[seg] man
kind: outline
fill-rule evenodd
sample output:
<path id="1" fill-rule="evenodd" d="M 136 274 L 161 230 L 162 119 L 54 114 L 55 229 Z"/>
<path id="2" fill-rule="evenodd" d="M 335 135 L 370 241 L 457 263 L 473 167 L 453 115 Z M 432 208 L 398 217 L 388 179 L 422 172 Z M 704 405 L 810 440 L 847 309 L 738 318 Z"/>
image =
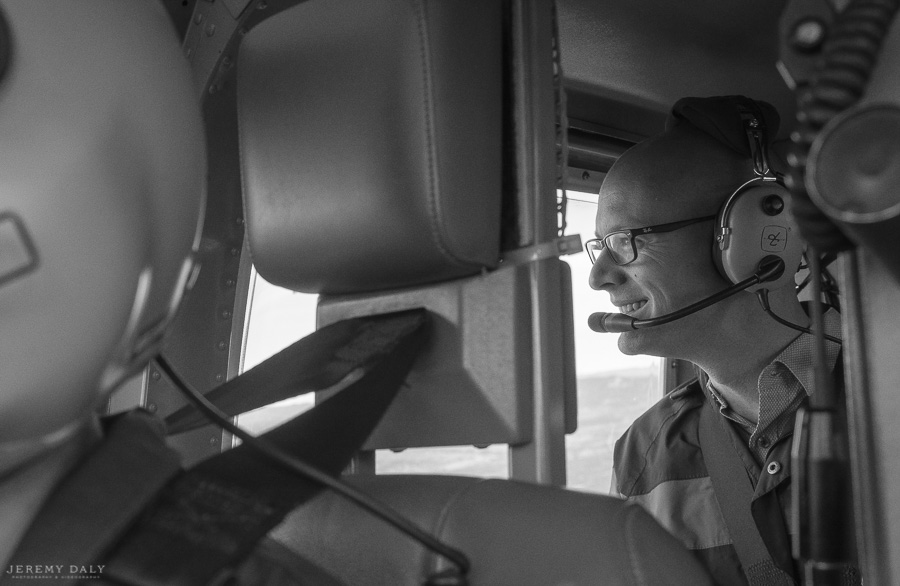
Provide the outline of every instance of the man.
<path id="1" fill-rule="evenodd" d="M 698 433 L 702 410 L 711 408 L 735 446 L 728 453 L 752 479 L 750 511 L 771 558 L 765 570 L 783 580 L 763 583 L 790 583 L 785 577 L 799 578 L 790 554 L 790 450 L 795 411 L 812 390 L 812 338 L 766 316 L 755 293 L 744 291 L 666 325 L 624 332 L 617 343 L 625 354 L 646 354 L 692 361 L 702 372 L 700 378 L 673 391 L 639 418 L 615 445 L 614 488 L 621 496 L 644 505 L 661 523 L 699 557 L 719 584 L 743 584 L 748 582 L 721 509 L 723 495 L 716 496 Z M 717 212 L 738 187 L 754 176 L 751 145 L 742 129 L 742 116 L 754 111 L 772 138 L 778 130 L 778 115 L 770 105 L 741 97 L 686 98 L 675 104 L 666 131 L 630 149 L 616 162 L 603 183 L 598 206 L 591 288 L 607 292 L 622 313 L 641 320 L 680 310 L 731 285 L 717 270 L 712 255 Z M 770 308 L 777 316 L 806 328 L 810 321 L 796 295 L 792 278 L 768 288 Z M 836 312 L 826 314 L 826 333 L 837 336 L 841 330 Z M 827 343 L 828 365 L 834 367 L 840 347 Z M 630 229 L 616 240 L 604 236 Z"/>

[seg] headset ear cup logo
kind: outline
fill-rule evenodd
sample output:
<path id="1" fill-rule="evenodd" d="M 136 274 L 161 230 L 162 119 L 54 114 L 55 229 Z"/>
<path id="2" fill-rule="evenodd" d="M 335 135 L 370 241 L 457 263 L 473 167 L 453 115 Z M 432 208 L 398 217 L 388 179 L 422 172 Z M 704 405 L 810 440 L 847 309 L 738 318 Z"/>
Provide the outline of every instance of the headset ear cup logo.
<path id="1" fill-rule="evenodd" d="M 787 248 L 788 233 L 788 229 L 782 226 L 772 225 L 764 226 L 761 237 L 760 247 L 763 252 L 772 253 L 777 253 L 782 252 Z"/>
<path id="2" fill-rule="evenodd" d="M 759 262 L 767 255 L 776 255 L 783 259 L 787 268 L 783 276 L 777 280 L 766 284 L 766 288 L 774 289 L 792 282 L 803 251 L 803 243 L 794 229 L 793 221 L 784 206 L 772 206 L 773 196 L 777 196 L 781 202 L 788 197 L 786 189 L 773 180 L 758 178 L 747 182 L 735 191 L 720 211 L 717 232 L 717 239 L 714 244 L 714 258 L 722 276 L 731 282 L 736 283 L 751 276 L 757 271 Z"/>

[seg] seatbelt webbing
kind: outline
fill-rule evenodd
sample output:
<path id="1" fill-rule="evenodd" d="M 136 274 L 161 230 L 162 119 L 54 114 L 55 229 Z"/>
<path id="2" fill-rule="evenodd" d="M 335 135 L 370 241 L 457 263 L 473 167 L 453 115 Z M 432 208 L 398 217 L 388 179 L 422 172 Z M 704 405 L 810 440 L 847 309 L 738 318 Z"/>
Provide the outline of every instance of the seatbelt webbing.
<path id="1" fill-rule="evenodd" d="M 186 586 L 220 582 L 222 568 L 231 568 L 248 554 L 260 539 L 292 510 L 323 490 L 322 486 L 273 464 L 245 444 L 198 463 L 166 487 L 155 507 L 147 511 L 109 556 L 105 575 L 118 583 L 152 586 Z M 398 313 L 347 320 L 348 328 L 335 324 L 337 340 L 331 357 L 318 365 L 320 370 L 348 363 L 360 369 L 360 378 L 317 406 L 262 436 L 289 454 L 337 478 L 374 429 L 399 390 L 426 339 L 428 315 L 422 308 Z M 289 388 L 294 369 L 284 369 L 285 360 L 262 365 L 267 379 Z M 240 383 L 246 393 L 257 391 L 253 377 Z M 297 346 L 288 354 L 300 359 L 303 347 Z M 314 339 L 330 335 L 325 328 L 310 336 Z"/>
<path id="2" fill-rule="evenodd" d="M 754 494 L 747 472 L 734 450 L 732 435 L 723 427 L 728 424 L 724 417 L 719 416 L 712 405 L 708 403 L 701 408 L 699 424 L 699 442 L 716 497 L 734 546 L 750 586 L 794 586 L 794 580 L 774 563 L 756 525 L 750 507 Z"/>

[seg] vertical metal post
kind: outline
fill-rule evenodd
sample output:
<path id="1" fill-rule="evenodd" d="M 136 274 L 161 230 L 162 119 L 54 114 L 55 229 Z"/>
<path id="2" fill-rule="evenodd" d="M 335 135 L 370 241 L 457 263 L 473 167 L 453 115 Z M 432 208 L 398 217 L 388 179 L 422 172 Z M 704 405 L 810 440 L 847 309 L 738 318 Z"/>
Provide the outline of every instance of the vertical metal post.
<path id="1" fill-rule="evenodd" d="M 519 191 L 521 246 L 553 240 L 557 235 L 556 194 L 557 169 L 556 164 L 555 93 L 553 81 L 552 43 L 553 27 L 553 0 L 512 0 L 511 38 L 513 77 L 513 97 L 515 113 L 516 171 Z M 534 419 L 534 433 L 531 443 L 510 447 L 509 460 L 511 478 L 546 484 L 564 485 L 566 481 L 564 384 L 565 380 L 563 345 L 563 311 L 560 260 L 555 258 L 532 263 L 529 268 L 529 289 L 531 298 Z"/>
<path id="2" fill-rule="evenodd" d="M 896 311 L 900 302 L 900 289 L 886 270 L 870 255 L 862 249 L 841 256 L 839 270 L 840 288 L 843 294 L 842 317 L 844 337 L 843 346 L 851 473 L 859 563 L 866 584 L 893 584 L 900 575 L 900 558 L 896 555 L 900 542 L 900 464 L 895 455 L 900 446 L 898 391 L 900 387 L 900 369 L 896 354 L 900 344 L 900 320 Z"/>

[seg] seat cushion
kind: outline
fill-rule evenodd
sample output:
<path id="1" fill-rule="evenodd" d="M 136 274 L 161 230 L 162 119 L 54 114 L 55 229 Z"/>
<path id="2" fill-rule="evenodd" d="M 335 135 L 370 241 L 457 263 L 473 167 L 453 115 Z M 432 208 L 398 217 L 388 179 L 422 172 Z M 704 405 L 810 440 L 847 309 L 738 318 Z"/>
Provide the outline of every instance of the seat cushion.
<path id="1" fill-rule="evenodd" d="M 385 503 L 468 556 L 472 565 L 469 577 L 471 585 L 509 586 L 575 586 L 592 584 L 617 585 L 703 585 L 712 583 L 695 558 L 638 506 L 612 497 L 512 481 L 452 477 L 387 475 L 347 477 L 348 482 Z M 445 562 L 393 528 L 329 491 L 292 513 L 273 535 L 277 540 L 308 557 L 351 585 L 420 586 L 434 570 L 448 567 Z"/>

